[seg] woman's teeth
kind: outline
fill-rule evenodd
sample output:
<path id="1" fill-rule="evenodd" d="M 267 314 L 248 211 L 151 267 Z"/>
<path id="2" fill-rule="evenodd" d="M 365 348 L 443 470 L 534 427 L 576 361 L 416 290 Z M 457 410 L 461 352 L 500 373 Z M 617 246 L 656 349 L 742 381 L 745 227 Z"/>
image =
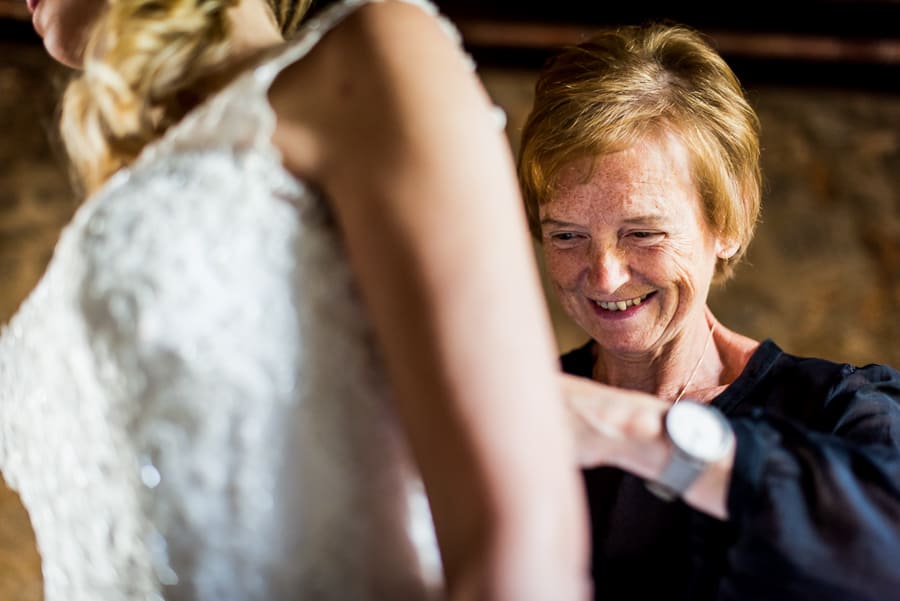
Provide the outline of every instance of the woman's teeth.
<path id="1" fill-rule="evenodd" d="M 649 293 L 647 294 L 633 299 L 614 301 L 594 301 L 597 305 L 606 310 L 613 311 L 623 311 L 633 306 L 641 304 L 649 295 Z"/>

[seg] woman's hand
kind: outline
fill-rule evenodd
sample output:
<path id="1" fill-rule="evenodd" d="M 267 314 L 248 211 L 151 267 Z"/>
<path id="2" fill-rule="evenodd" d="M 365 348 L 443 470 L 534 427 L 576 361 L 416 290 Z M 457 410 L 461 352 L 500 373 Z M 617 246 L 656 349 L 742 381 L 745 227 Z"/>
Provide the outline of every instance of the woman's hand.
<path id="1" fill-rule="evenodd" d="M 664 430 L 663 421 L 669 404 L 649 394 L 607 386 L 587 378 L 560 374 L 560 381 L 572 428 L 577 460 L 582 468 L 609 466 L 617 467 L 649 480 L 654 480 L 661 474 L 672 449 Z M 728 456 L 710 466 L 686 492 L 683 499 L 690 505 L 720 519 L 727 519 L 726 499 L 734 460 L 734 450 Z"/>
<path id="2" fill-rule="evenodd" d="M 608 386 L 584 377 L 560 374 L 560 380 L 574 435 L 577 459 L 582 468 L 588 468 L 609 465 L 634 471 L 634 463 L 642 463 L 641 458 L 646 458 L 649 449 L 665 450 L 662 420 L 668 405 L 652 395 Z"/>

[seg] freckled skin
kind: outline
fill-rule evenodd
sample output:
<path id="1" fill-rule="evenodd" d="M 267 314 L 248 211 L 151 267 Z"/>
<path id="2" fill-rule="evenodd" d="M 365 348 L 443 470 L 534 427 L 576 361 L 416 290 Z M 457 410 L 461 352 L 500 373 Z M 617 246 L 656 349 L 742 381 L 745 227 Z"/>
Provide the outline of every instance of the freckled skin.
<path id="1" fill-rule="evenodd" d="M 676 137 L 649 138 L 626 150 L 590 160 L 577 161 L 563 170 L 555 196 L 541 208 L 543 247 L 549 278 L 565 310 L 600 346 L 603 353 L 629 362 L 648 361 L 667 355 L 706 326 L 704 311 L 718 253 L 724 245 L 708 229 L 700 209 L 700 196 L 691 178 L 688 152 Z M 650 298 L 624 313 L 603 311 L 593 301 L 631 300 L 654 292 Z"/>

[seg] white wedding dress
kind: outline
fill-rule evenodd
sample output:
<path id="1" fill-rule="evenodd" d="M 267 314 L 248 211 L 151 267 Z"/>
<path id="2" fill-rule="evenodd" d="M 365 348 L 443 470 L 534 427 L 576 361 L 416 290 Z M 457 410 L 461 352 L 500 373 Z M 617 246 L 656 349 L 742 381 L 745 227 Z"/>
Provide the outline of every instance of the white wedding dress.
<path id="1" fill-rule="evenodd" d="M 326 199 L 286 172 L 271 141 L 275 121 L 266 94 L 281 69 L 304 56 L 323 34 L 364 1 L 340 2 L 313 19 L 283 51 L 234 82 L 187 117 L 87 201 L 64 230 L 46 274 L 0 336 L 0 468 L 29 511 L 42 560 L 45 595 L 49 601 L 169 600 L 242 601 L 398 599 L 408 601 L 443 597 L 439 558 L 427 501 L 394 416 L 381 366 Z M 427 2 L 408 0 L 435 14 Z"/>

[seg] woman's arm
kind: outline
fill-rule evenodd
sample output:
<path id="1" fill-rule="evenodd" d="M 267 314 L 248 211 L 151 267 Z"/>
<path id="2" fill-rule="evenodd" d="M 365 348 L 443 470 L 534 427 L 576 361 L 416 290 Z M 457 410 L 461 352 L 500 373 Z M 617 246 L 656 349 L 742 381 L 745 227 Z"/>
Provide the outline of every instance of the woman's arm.
<path id="1" fill-rule="evenodd" d="M 738 534 L 732 555 L 735 585 L 746 590 L 746 598 L 778 598 L 790 591 L 796 598 L 835 601 L 846 599 L 872 600 L 900 599 L 900 446 L 900 373 L 886 366 L 872 365 L 852 371 L 832 384 L 826 394 L 803 388 L 803 380 L 797 376 L 798 384 L 782 385 L 767 396 L 768 406 L 733 420 L 737 441 L 737 452 L 727 505 Z M 789 414 L 780 409 L 786 406 L 802 408 L 814 401 L 819 410 L 805 417 L 797 410 Z M 753 578 L 753 572 L 773 574 L 771 579 Z"/>
<path id="2" fill-rule="evenodd" d="M 649 394 L 611 387 L 583 377 L 561 374 L 561 380 L 573 430 L 576 438 L 576 450 L 579 462 L 586 469 L 605 465 L 617 467 L 648 480 L 654 480 L 661 475 L 671 452 L 671 446 L 663 428 L 664 415 L 671 405 Z M 734 451 L 719 461 L 710 464 L 685 493 L 684 500 L 696 509 L 720 519 L 727 519 L 727 495 L 734 463 Z"/>
<path id="3" fill-rule="evenodd" d="M 291 67 L 274 86 L 270 95 L 280 120 L 275 139 L 290 170 L 320 186 L 332 202 L 360 288 L 383 351 L 401 417 L 429 495 L 451 596 L 472 599 L 580 599 L 588 592 L 586 514 L 555 375 L 555 353 L 507 143 L 493 116 L 491 104 L 455 43 L 431 15 L 401 2 L 365 5 L 321 42 L 309 57 Z"/>
<path id="4" fill-rule="evenodd" d="M 744 403 L 757 409 L 732 419 L 737 441 L 736 451 L 706 471 L 687 492 L 684 500 L 696 509 L 733 523 L 736 538 L 728 554 L 730 587 L 741 592 L 741 599 L 784 598 L 827 600 L 900 598 L 900 570 L 896 559 L 900 554 L 900 372 L 874 365 L 856 371 L 826 392 L 803 384 L 802 374 L 796 374 L 795 391 L 783 387 L 765 392 L 765 402 L 745 398 Z M 660 474 L 669 450 L 662 427 L 662 416 L 669 405 L 649 395 L 608 387 L 585 378 L 563 375 L 563 383 L 575 432 L 580 463 L 586 467 L 612 465 L 651 480 Z M 794 415 L 787 415 L 783 408 L 792 406 Z M 804 407 L 818 407 L 804 416 Z"/>

